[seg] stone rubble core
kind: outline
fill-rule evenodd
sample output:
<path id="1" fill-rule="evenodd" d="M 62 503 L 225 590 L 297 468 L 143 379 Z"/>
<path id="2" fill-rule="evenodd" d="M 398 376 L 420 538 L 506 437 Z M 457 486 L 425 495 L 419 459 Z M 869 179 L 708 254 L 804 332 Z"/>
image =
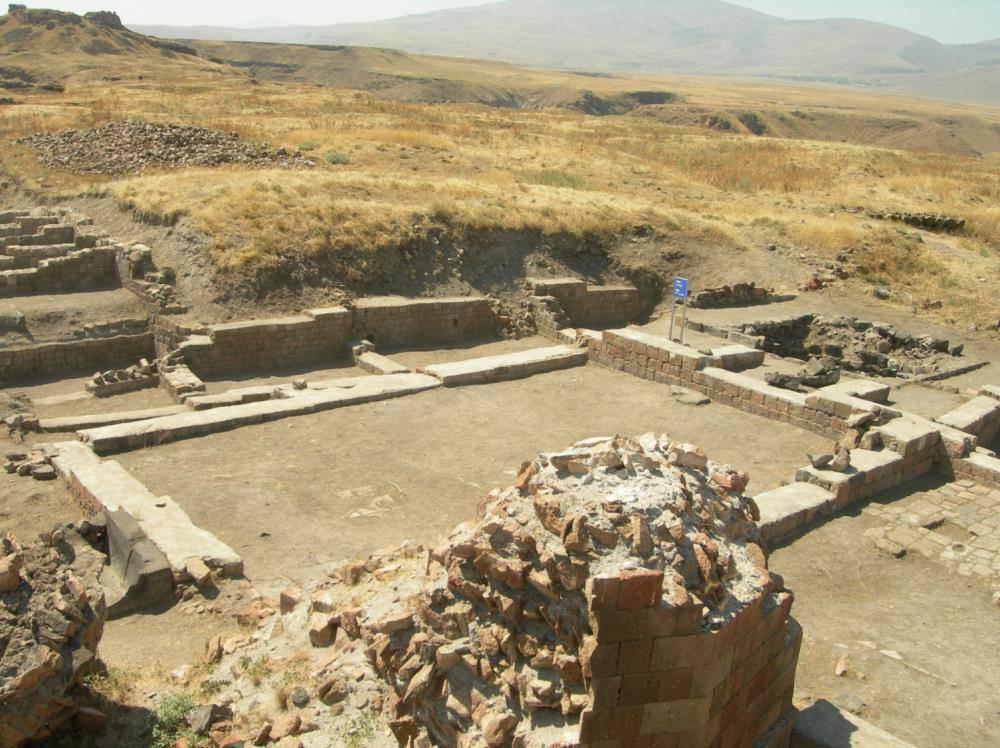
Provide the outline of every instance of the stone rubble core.
<path id="1" fill-rule="evenodd" d="M 313 647 L 335 647 L 327 667 L 363 648 L 370 674 L 388 692 L 383 711 L 401 746 L 546 746 L 619 745 L 622 739 L 657 736 L 688 746 L 749 744 L 768 733 L 764 746 L 787 746 L 793 683 L 801 630 L 788 616 L 792 600 L 779 577 L 770 575 L 760 543 L 755 502 L 742 495 L 749 476 L 711 463 L 701 449 L 650 434 L 637 439 L 601 437 L 580 442 L 562 453 L 544 454 L 522 466 L 515 487 L 492 492 L 482 503 L 479 520 L 458 526 L 443 545 L 429 552 L 424 574 L 400 572 L 406 563 L 348 564 L 335 580 L 312 591 L 308 633 Z M 305 593 L 294 589 L 282 594 L 281 612 L 292 612 Z"/>
<path id="2" fill-rule="evenodd" d="M 81 544 L 70 544 L 58 533 L 53 533 L 48 544 L 23 547 L 9 534 L 0 537 L 0 746 L 19 746 L 29 741 L 44 738 L 77 712 L 77 705 L 66 693 L 92 670 L 105 621 L 105 601 L 96 577 L 102 562 L 100 555 Z"/>

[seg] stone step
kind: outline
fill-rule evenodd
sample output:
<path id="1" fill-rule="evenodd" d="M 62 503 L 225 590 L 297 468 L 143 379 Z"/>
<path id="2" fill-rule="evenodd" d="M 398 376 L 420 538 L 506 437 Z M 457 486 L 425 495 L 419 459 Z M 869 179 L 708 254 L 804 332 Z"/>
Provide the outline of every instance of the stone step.
<path id="1" fill-rule="evenodd" d="M 797 482 L 759 494 L 754 499 L 760 510 L 760 518 L 758 525 L 765 541 L 772 544 L 810 522 L 817 516 L 832 513 L 835 499 L 834 494 L 818 485 L 805 482 Z"/>
<path id="2" fill-rule="evenodd" d="M 356 365 L 363 370 L 378 375 L 400 374 L 409 373 L 410 369 L 374 351 L 368 351 L 356 356 L 355 361 Z"/>
<path id="3" fill-rule="evenodd" d="M 185 511 L 169 497 L 156 497 L 116 461 L 101 461 L 87 445 L 77 442 L 63 442 L 49 446 L 53 454 L 52 463 L 58 474 L 81 503 L 91 511 L 112 513 L 122 509 L 133 518 L 146 536 L 166 557 L 175 573 L 183 573 L 187 559 L 199 558 L 212 568 L 222 568 L 226 574 L 242 575 L 242 561 L 238 554 L 211 533 L 194 525 Z"/>
<path id="4" fill-rule="evenodd" d="M 753 369 L 763 365 L 765 358 L 765 352 L 739 344 L 735 344 L 712 349 L 713 367 L 735 372 L 749 369 Z"/>
<path id="5" fill-rule="evenodd" d="M 38 431 L 45 433 L 72 432 L 80 430 L 120 424 L 177 414 L 189 410 L 184 405 L 179 405 L 160 408 L 73 416 L 39 419 L 38 424 Z"/>
<path id="6" fill-rule="evenodd" d="M 810 483 L 820 486 L 835 496 L 833 510 L 838 511 L 858 500 L 869 497 L 897 486 L 903 482 L 903 456 L 895 452 L 856 449 L 851 451 L 851 465 L 845 473 L 828 470 L 818 469 L 811 466 L 801 468 L 796 475 L 796 481 Z"/>
<path id="7" fill-rule="evenodd" d="M 977 436 L 982 443 L 990 443 L 1000 430 L 1000 400 L 988 395 L 981 395 L 970 400 L 959 407 L 935 419 L 940 424 Z"/>
<path id="8" fill-rule="evenodd" d="M 891 386 L 869 379 L 847 379 L 821 389 L 822 391 L 842 394 L 875 403 L 884 404 L 888 403 L 891 390 Z"/>
<path id="9" fill-rule="evenodd" d="M 409 395 L 440 387 L 441 383 L 432 377 L 416 374 L 362 377 L 338 381 L 335 386 L 321 389 L 321 382 L 304 391 L 285 391 L 289 396 L 285 399 L 278 399 L 189 412 L 141 421 L 79 431 L 77 435 L 100 455 L 132 450 L 266 422 L 348 406 Z"/>
<path id="10" fill-rule="evenodd" d="M 585 349 L 562 346 L 536 349 L 503 355 L 423 367 L 419 370 L 439 380 L 444 385 L 450 387 L 487 383 L 522 378 L 548 372 L 585 365 L 589 358 Z"/>
<path id="11" fill-rule="evenodd" d="M 929 422 L 912 418 L 908 413 L 900 417 L 892 420 L 883 425 L 872 428 L 869 433 L 877 434 L 883 447 L 904 456 L 910 456 L 929 449 L 941 442 L 941 431 Z"/>

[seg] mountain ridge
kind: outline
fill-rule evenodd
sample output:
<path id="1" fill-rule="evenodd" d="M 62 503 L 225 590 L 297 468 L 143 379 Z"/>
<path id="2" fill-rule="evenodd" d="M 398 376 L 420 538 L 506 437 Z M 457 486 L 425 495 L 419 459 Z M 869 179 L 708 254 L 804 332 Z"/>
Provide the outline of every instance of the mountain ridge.
<path id="1" fill-rule="evenodd" d="M 486 5 L 440 10 L 381 21 L 323 26 L 288 26 L 257 29 L 242 29 L 213 26 L 194 27 L 136 26 L 137 31 L 164 38 L 315 44 L 342 44 L 400 49 L 417 53 L 506 61 L 530 67 L 646 74 L 673 72 L 774 77 L 813 76 L 823 81 L 892 86 L 892 76 L 953 75 L 967 68 L 996 67 L 996 92 L 989 90 L 995 82 L 988 76 L 979 100 L 1000 104 L 1000 44 L 995 39 L 969 45 L 946 45 L 928 37 L 894 26 L 855 19 L 787 20 L 719 0 L 628 0 L 619 3 L 606 0 L 510 0 Z M 931 86 L 920 94 L 935 95 Z"/>

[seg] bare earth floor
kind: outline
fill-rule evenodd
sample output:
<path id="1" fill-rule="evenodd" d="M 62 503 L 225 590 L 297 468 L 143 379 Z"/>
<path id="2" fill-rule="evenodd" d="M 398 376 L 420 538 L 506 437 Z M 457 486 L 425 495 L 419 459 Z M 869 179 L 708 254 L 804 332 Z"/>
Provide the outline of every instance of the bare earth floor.
<path id="1" fill-rule="evenodd" d="M 771 569 L 783 575 L 787 586 L 795 592 L 793 613 L 805 630 L 796 681 L 798 695 L 828 699 L 846 708 L 858 709 L 862 717 L 919 748 L 968 748 L 1000 745 L 997 693 L 1000 689 L 1000 629 L 987 586 L 980 580 L 964 577 L 941 562 L 913 553 L 900 560 L 877 553 L 864 531 L 880 525 L 880 520 L 866 512 L 843 516 L 813 530 L 772 554 Z M 840 678 L 834 673 L 845 654 L 847 670 Z M 898 493 L 879 497 L 880 504 L 902 496 Z M 931 490 L 937 483 L 931 480 L 926 487 Z"/>
<path id="2" fill-rule="evenodd" d="M 805 452 L 829 447 L 827 440 L 813 434 L 715 404 L 699 407 L 677 404 L 663 386 L 591 366 L 508 383 L 444 390 L 258 426 L 119 456 L 119 461 L 157 494 L 173 496 L 197 523 L 220 536 L 244 557 L 247 574 L 262 591 L 274 592 L 289 578 L 299 582 L 321 573 L 332 561 L 364 555 L 379 547 L 408 540 L 428 544 L 473 514 L 477 503 L 492 488 L 512 484 L 518 464 L 541 451 L 554 451 L 592 435 L 662 433 L 703 446 L 715 461 L 729 463 L 752 474 L 751 493 L 767 490 L 789 480 L 806 461 Z"/>

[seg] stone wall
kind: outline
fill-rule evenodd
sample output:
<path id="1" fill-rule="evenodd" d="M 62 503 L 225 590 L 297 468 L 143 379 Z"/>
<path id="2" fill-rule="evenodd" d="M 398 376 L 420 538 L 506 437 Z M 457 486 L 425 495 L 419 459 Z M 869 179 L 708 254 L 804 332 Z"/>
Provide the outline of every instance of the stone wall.
<path id="1" fill-rule="evenodd" d="M 99 247 L 71 252 L 65 256 L 39 261 L 38 267 L 0 271 L 0 297 L 42 293 L 65 293 L 119 286 L 115 266 L 116 250 L 112 247 Z"/>
<path id="2" fill-rule="evenodd" d="M 790 592 L 773 592 L 769 580 L 763 593 L 714 631 L 702 628 L 702 607 L 683 591 L 679 600 L 662 600 L 664 572 L 642 569 L 587 581 L 587 598 L 592 636 L 587 636 L 581 649 L 581 662 L 591 702 L 580 719 L 580 743 L 587 746 L 652 745 L 687 746 L 752 745 L 767 734 L 765 745 L 787 745 L 794 713 L 792 702 L 795 671 L 802 638 L 801 628 L 789 615 L 793 598 Z M 763 579 L 767 578 L 766 568 L 759 569 Z"/>
<path id="3" fill-rule="evenodd" d="M 151 358 L 153 354 L 153 337 L 150 332 L 136 335 L 121 335 L 105 338 L 94 338 L 75 341 L 47 343 L 14 348 L 0 349 L 0 382 L 7 383 L 31 378 L 58 374 L 91 373 L 99 369 L 127 367 L 141 358 Z"/>
<path id="4" fill-rule="evenodd" d="M 311 311 L 299 316 L 267 320 L 256 320 L 210 326 L 208 336 L 194 335 L 179 346 L 178 350 L 187 365 L 200 376 L 217 375 L 233 372 L 272 370 L 333 361 L 344 354 L 344 347 L 350 335 L 350 312 L 342 307 Z"/>
<path id="5" fill-rule="evenodd" d="M 425 299 L 411 299 L 392 297 L 375 297 L 358 300 L 353 310 L 353 329 L 355 338 L 371 340 L 380 347 L 389 346 L 461 341 L 492 337 L 496 332 L 497 322 L 489 300 L 484 297 L 468 297 Z"/>
<path id="6" fill-rule="evenodd" d="M 574 279 L 561 278 L 557 279 L 528 279 L 533 295 L 537 297 L 550 297 L 556 299 L 566 314 L 572 326 L 590 328 L 598 327 L 619 326 L 633 322 L 641 316 L 643 309 L 643 302 L 637 289 L 630 286 L 590 286 L 584 281 Z"/>
<path id="7" fill-rule="evenodd" d="M 770 299 L 772 292 L 765 288 L 757 287 L 755 283 L 750 282 L 702 290 L 691 296 L 690 305 L 694 308 L 710 308 L 765 303 Z"/>
<path id="8" fill-rule="evenodd" d="M 300 315 L 270 320 L 256 320 L 211 326 L 199 334 L 190 335 L 176 346 L 177 351 L 192 370 L 202 377 L 230 372 L 272 370 L 334 361 L 348 354 L 347 342 L 354 339 L 366 339 L 383 346 L 453 342 L 490 337 L 496 332 L 496 320 L 488 298 L 416 299 L 386 297 L 360 300 L 354 308 L 337 307 L 307 311 Z M 158 348 L 163 348 L 184 335 L 186 328 L 159 316 L 156 323 Z"/>

